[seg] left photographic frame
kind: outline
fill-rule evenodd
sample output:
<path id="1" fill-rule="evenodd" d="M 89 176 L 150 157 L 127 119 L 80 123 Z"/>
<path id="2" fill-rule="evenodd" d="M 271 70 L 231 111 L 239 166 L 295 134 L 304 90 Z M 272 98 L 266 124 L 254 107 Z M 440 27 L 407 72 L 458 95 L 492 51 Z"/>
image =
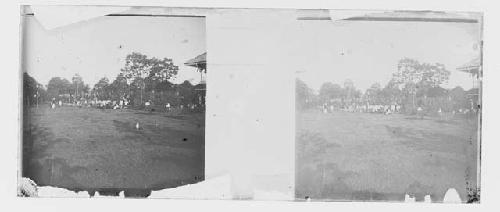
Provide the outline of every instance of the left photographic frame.
<path id="1" fill-rule="evenodd" d="M 104 196 L 149 197 L 152 191 L 176 187 L 203 181 L 205 169 L 205 105 L 207 62 L 205 17 L 182 13 L 176 14 L 165 8 L 75 6 L 21 6 L 22 31 L 21 36 L 21 65 L 20 76 L 22 84 L 20 165 L 19 170 L 19 196 L 49 196 L 58 197 L 57 192 L 42 195 L 40 188 L 54 188 L 85 193 L 85 196 Z"/>

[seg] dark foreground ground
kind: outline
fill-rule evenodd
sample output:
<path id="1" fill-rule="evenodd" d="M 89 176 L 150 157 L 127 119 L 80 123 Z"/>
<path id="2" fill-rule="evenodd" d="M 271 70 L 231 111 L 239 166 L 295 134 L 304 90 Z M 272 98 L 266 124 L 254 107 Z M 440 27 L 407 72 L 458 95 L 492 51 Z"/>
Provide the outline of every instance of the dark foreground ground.
<path id="1" fill-rule="evenodd" d="M 313 110 L 297 112 L 296 163 L 296 195 L 298 199 L 308 196 L 314 199 L 342 201 L 403 201 L 405 194 L 415 195 L 417 201 L 423 201 L 425 195 L 430 194 L 432 201 L 441 202 L 448 188 L 455 188 L 463 201 L 471 200 L 467 189 L 476 190 L 477 156 L 477 118 L 432 118 L 426 117 L 422 120 L 416 117 L 397 114 L 390 115 L 359 113 L 337 112 L 330 114 L 323 114 Z"/>
<path id="2" fill-rule="evenodd" d="M 37 108 L 32 108 L 25 110 L 23 121 L 23 176 L 31 178 L 39 185 L 43 186 L 47 185 L 66 188 L 74 191 L 87 190 L 92 194 L 97 190 L 102 194 L 115 195 L 124 190 L 126 196 L 147 196 L 153 190 L 175 187 L 204 180 L 204 113 L 193 114 L 169 115 L 168 114 L 133 110 L 118 110 L 70 107 L 51 109 L 45 106 Z M 135 126 L 138 121 L 140 126 L 138 131 Z"/>

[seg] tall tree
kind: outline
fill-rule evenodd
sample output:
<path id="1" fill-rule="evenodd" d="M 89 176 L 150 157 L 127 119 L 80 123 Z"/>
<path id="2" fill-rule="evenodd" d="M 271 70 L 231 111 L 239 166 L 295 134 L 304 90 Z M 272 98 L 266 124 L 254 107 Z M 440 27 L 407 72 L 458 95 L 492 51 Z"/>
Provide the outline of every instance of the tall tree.
<path id="1" fill-rule="evenodd" d="M 340 85 L 331 83 L 332 82 L 326 82 L 321 85 L 319 93 L 320 97 L 323 101 L 329 101 L 333 99 L 341 98 L 343 93 L 342 87 Z"/>
<path id="2" fill-rule="evenodd" d="M 125 68 L 120 69 L 123 75 L 131 85 L 135 88 L 139 89 L 140 93 L 140 105 L 143 102 L 144 90 L 145 92 L 147 85 L 148 89 L 156 87 L 155 84 L 169 79 L 173 77 L 177 74 L 178 70 L 178 66 L 174 65 L 171 59 L 166 58 L 160 59 L 154 58 L 150 58 L 140 53 L 134 52 L 126 56 Z M 154 85 L 152 86 L 148 86 L 149 85 Z"/>
<path id="3" fill-rule="evenodd" d="M 71 94 L 75 96 L 74 97 L 75 99 L 84 95 L 81 95 L 84 93 L 85 85 L 82 77 L 77 73 L 72 77 L 72 88 L 71 86 L 72 91 Z"/>
<path id="4" fill-rule="evenodd" d="M 119 73 L 114 81 L 110 84 L 111 98 L 117 100 L 121 99 L 129 95 L 129 85 L 127 84 L 127 80 L 123 75 L 123 73 Z"/>
<path id="5" fill-rule="evenodd" d="M 183 83 L 178 85 L 177 87 L 177 91 L 181 99 L 180 101 L 182 105 L 183 104 L 186 105 L 190 103 L 196 102 L 196 97 L 194 93 L 194 86 L 187 80 L 186 79 Z"/>
<path id="6" fill-rule="evenodd" d="M 109 80 L 107 77 L 103 77 L 95 84 L 93 90 L 94 96 L 98 98 L 100 100 L 104 100 L 109 99 L 110 96 L 108 86 L 109 88 Z"/>
<path id="7" fill-rule="evenodd" d="M 405 58 L 398 61 L 398 71 L 393 74 L 392 80 L 396 83 L 403 86 L 403 93 L 406 97 L 411 99 L 412 110 L 416 109 L 415 108 L 415 98 L 419 89 L 439 87 L 443 83 L 445 83 L 449 79 L 450 73 L 443 64 L 437 63 L 436 64 L 422 63 L 414 59 Z"/>
<path id="8" fill-rule="evenodd" d="M 454 110 L 458 110 L 462 108 L 467 108 L 471 105 L 470 104 L 467 98 L 467 94 L 465 90 L 462 87 L 458 86 L 450 90 L 449 95 L 451 99 L 453 102 L 453 106 L 452 106 Z"/>
<path id="9" fill-rule="evenodd" d="M 384 103 L 389 104 L 400 104 L 401 102 L 401 91 L 398 86 L 395 82 L 391 80 L 386 85 L 382 90 L 381 93 Z"/>
<path id="10" fill-rule="evenodd" d="M 39 83 L 32 77 L 27 73 L 23 73 L 23 102 L 25 106 L 36 105 L 40 102 L 45 100 L 45 95 L 46 93 L 44 88 L 42 84 Z"/>
<path id="11" fill-rule="evenodd" d="M 54 77 L 50 79 L 47 86 L 47 90 L 49 98 L 57 98 L 61 95 L 69 95 L 71 92 L 71 83 L 66 79 L 59 77 Z"/>
<path id="12" fill-rule="evenodd" d="M 347 78 L 344 82 L 344 94 L 345 98 L 350 100 L 351 99 L 353 98 L 353 93 L 354 95 L 355 89 L 354 82 L 352 80 L 348 79 Z"/>
<path id="13" fill-rule="evenodd" d="M 303 109 L 308 107 L 312 103 L 314 96 L 313 90 L 312 89 L 308 87 L 306 83 L 299 79 L 296 79 L 296 105 L 298 109 Z"/>
<path id="14" fill-rule="evenodd" d="M 375 83 L 371 85 L 371 87 L 366 90 L 365 95 L 366 100 L 371 104 L 381 104 L 383 103 L 382 96 L 382 89 L 380 83 Z"/>

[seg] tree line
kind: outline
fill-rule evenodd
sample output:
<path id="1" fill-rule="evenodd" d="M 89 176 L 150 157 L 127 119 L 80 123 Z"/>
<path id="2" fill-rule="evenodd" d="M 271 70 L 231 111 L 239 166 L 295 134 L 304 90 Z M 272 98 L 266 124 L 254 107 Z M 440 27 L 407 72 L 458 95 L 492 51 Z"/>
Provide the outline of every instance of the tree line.
<path id="1" fill-rule="evenodd" d="M 307 84 L 299 79 L 296 80 L 296 101 L 297 109 L 305 109 L 325 104 L 333 104 L 339 108 L 345 108 L 352 104 L 361 105 L 400 105 L 404 113 L 415 113 L 419 107 L 429 111 L 455 111 L 471 109 L 476 106 L 479 97 L 478 88 L 473 88 L 467 91 L 459 86 L 452 89 L 445 89 L 440 86 L 449 80 L 450 73 L 443 64 L 437 63 L 433 64 L 427 63 L 422 63 L 414 59 L 406 58 L 402 58 L 398 63 L 396 72 L 392 74 L 391 80 L 384 86 L 379 83 L 374 83 L 363 92 L 355 88 L 354 83 L 350 80 L 346 80 L 343 86 L 329 82 L 322 83 L 318 93 L 314 92 Z"/>
<path id="2" fill-rule="evenodd" d="M 172 59 L 149 57 L 140 53 L 134 52 L 126 56 L 125 64 L 116 77 L 112 81 L 104 76 L 91 88 L 78 73 L 72 77 L 71 81 L 60 77 L 54 77 L 50 79 L 46 87 L 37 82 L 34 78 L 25 73 L 23 74 L 24 94 L 24 105 L 30 105 L 50 101 L 54 99 L 69 103 L 74 103 L 80 101 L 119 101 L 125 99 L 129 102 L 131 107 L 140 108 L 144 107 L 144 102 L 149 102 L 153 105 L 161 106 L 167 104 L 174 107 L 182 105 L 186 107 L 189 105 L 200 108 L 204 107 L 205 97 L 205 84 L 201 84 L 193 85 L 187 80 L 180 84 L 174 84 L 169 81 L 177 75 L 179 68 L 173 63 Z"/>

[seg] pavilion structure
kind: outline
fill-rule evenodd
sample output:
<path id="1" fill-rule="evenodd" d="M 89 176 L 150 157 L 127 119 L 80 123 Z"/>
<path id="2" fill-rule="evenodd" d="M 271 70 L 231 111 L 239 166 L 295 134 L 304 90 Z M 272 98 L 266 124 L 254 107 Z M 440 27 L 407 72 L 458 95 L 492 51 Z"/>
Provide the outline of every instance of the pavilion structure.
<path id="1" fill-rule="evenodd" d="M 478 57 L 463 65 L 459 67 L 457 67 L 457 70 L 460 71 L 464 72 L 469 73 L 473 81 L 473 88 L 479 88 L 480 86 L 482 76 L 481 71 L 481 62 L 479 58 L 480 57 Z"/>
<path id="2" fill-rule="evenodd" d="M 203 77 L 204 75 L 202 74 L 206 74 L 206 57 L 207 53 L 206 52 L 204 53 L 199 55 L 185 62 L 184 65 L 185 65 L 197 68 L 197 71 L 200 72 L 200 84 L 204 84 L 206 83 L 204 77 Z"/>
<path id="3" fill-rule="evenodd" d="M 206 85 L 206 81 L 204 78 L 204 74 L 205 76 L 207 72 L 206 67 L 206 57 L 207 53 L 206 52 L 204 53 L 199 55 L 185 62 L 184 65 L 185 65 L 197 68 L 197 71 L 200 72 L 200 83 L 196 85 L 195 84 L 195 88 L 196 94 L 198 98 L 199 103 L 203 108 L 205 105 Z"/>

